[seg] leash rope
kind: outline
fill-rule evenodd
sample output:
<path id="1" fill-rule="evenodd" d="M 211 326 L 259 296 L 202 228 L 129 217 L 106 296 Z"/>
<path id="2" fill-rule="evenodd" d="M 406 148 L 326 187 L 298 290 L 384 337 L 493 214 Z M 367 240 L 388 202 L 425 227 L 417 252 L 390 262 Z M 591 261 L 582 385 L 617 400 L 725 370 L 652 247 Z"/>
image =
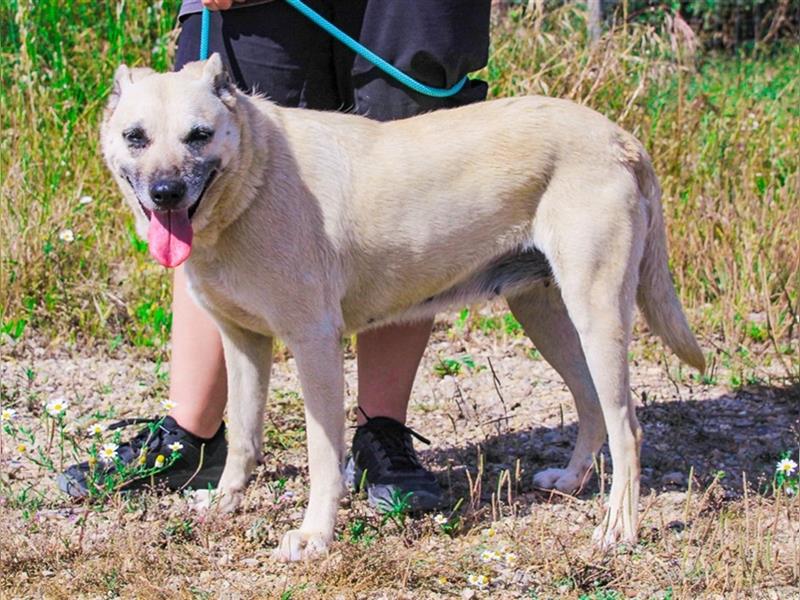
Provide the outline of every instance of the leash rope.
<path id="1" fill-rule="evenodd" d="M 421 94 L 433 97 L 442 98 L 452 96 L 460 91 L 468 80 L 466 76 L 450 88 L 438 88 L 426 85 L 414 79 L 364 46 L 309 7 L 300 0 L 284 0 L 288 4 L 332 36 L 337 40 L 378 68 L 405 86 Z M 203 8 L 201 25 L 200 60 L 206 60 L 208 56 L 208 48 L 210 24 L 210 12 L 208 8 Z"/>

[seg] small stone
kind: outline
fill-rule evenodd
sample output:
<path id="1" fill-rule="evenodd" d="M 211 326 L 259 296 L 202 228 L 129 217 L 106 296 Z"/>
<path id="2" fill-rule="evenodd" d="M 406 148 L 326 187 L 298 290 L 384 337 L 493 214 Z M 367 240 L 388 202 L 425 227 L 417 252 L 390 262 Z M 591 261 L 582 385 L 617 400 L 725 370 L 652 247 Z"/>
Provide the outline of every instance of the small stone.
<path id="1" fill-rule="evenodd" d="M 670 485 L 681 486 L 686 484 L 686 475 L 681 472 L 676 471 L 665 474 L 662 478 L 662 483 L 665 485 Z"/>

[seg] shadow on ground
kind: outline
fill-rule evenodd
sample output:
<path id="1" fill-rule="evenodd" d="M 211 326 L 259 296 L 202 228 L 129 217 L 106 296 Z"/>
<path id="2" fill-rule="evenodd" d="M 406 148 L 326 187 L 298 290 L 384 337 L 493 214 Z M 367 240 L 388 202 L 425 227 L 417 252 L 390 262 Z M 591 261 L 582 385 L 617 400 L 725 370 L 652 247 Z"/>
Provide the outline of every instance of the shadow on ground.
<path id="1" fill-rule="evenodd" d="M 742 495 L 745 478 L 748 489 L 763 492 L 769 489 L 777 460 L 787 450 L 797 451 L 800 444 L 800 383 L 787 387 L 751 386 L 708 399 L 661 402 L 640 406 L 637 412 L 644 431 L 642 454 L 642 492 L 686 489 L 691 467 L 695 485 L 707 486 L 720 472 L 725 473 L 720 482 L 730 500 Z M 479 456 L 484 455 L 484 480 L 482 501 L 488 501 L 496 487 L 497 475 L 506 468 L 514 472 L 517 459 L 523 472 L 519 492 L 532 492 L 531 476 L 542 468 L 566 466 L 577 434 L 577 423 L 560 427 L 533 427 L 529 430 L 507 431 L 487 436 L 482 443 L 420 452 L 427 464 L 435 466 L 453 504 L 461 497 L 470 498 L 465 468 L 474 476 L 477 471 Z M 598 491 L 597 477 L 593 477 L 582 493 L 585 498 Z M 611 469 L 607 445 L 603 449 L 608 473 Z"/>

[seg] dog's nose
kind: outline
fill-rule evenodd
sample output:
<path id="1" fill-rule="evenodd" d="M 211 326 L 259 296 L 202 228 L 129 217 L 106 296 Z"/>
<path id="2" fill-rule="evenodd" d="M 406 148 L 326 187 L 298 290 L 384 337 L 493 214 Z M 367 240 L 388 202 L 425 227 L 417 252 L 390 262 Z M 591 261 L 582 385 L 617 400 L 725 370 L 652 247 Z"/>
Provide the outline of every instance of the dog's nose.
<path id="1" fill-rule="evenodd" d="M 180 179 L 162 179 L 152 183 L 149 190 L 151 198 L 157 207 L 164 209 L 174 208 L 183 198 L 186 192 L 186 184 Z"/>

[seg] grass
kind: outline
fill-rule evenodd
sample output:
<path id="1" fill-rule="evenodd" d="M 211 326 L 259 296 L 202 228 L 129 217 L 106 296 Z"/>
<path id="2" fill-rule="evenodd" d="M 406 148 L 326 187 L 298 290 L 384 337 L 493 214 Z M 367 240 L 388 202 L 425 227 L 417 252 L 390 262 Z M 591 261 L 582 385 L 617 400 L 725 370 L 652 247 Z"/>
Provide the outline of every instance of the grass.
<path id="1" fill-rule="evenodd" d="M 17 481 L 0 476 L 0 571 L 5 575 L 0 592 L 24 596 L 34 587 L 46 596 L 87 595 L 218 597 L 221 583 L 275 597 L 306 598 L 412 591 L 420 597 L 448 597 L 470 586 L 480 593 L 532 598 L 688 598 L 714 593 L 727 597 L 755 597 L 770 590 L 788 599 L 800 580 L 798 479 L 794 476 L 759 483 L 757 495 L 748 484 L 729 497 L 714 477 L 685 492 L 677 506 L 667 493 L 646 499 L 641 543 L 626 554 L 602 556 L 592 552 L 588 534 L 600 515 L 600 499 L 549 497 L 523 489 L 518 472 L 488 470 L 517 453 L 512 444 L 486 463 L 482 451 L 460 501 L 440 519 L 407 517 L 407 498 L 398 498 L 385 515 L 370 512 L 359 497 L 344 511 L 343 532 L 330 560 L 315 566 L 275 566 L 265 556 L 303 504 L 304 426 L 298 392 L 276 385 L 264 432 L 268 456 L 298 471 L 260 471 L 266 485 L 252 486 L 247 504 L 268 511 L 202 520 L 188 513 L 178 497 L 126 499 L 99 488 L 93 506 L 74 508 L 40 483 L 94 445 L 97 454 L 102 442 L 66 430 L 66 422 L 40 412 L 51 390 L 31 357 L 22 385 L 0 384 L 0 405 L 14 407 L 27 425 L 3 425 L 0 454 L 16 475 L 21 459 L 10 445 L 39 446 L 26 460 L 34 473 Z M 662 182 L 673 273 L 692 325 L 710 352 L 710 373 L 694 380 L 680 367 L 669 370 L 674 389 L 752 388 L 800 379 L 798 328 L 800 268 L 800 83 L 796 75 L 800 46 L 758 47 L 736 55 L 690 53 L 666 31 L 640 24 L 620 25 L 594 46 L 588 43 L 581 10 L 568 6 L 536 19 L 514 10 L 494 28 L 491 61 L 483 73 L 493 97 L 540 92 L 589 104 L 635 133 L 649 149 Z M 177 3 L 0 0 L 0 346 L 11 360 L 28 359 L 27 347 L 82 350 L 95 356 L 134 355 L 155 361 L 151 395 L 164 389 L 166 373 L 162 370 L 171 323 L 169 273 L 153 264 L 103 166 L 97 144 L 98 122 L 114 69 L 121 62 L 169 68 Z M 469 307 L 446 324 L 445 338 L 488 338 L 512 355 L 523 341 L 519 323 L 507 312 Z M 494 367 L 462 346 L 449 347 L 422 371 L 438 382 L 454 384 L 459 396 L 469 395 L 468 380 L 492 376 L 495 394 L 501 394 Z M 634 360 L 662 361 L 661 349 L 647 343 L 637 349 Z M 513 546 L 519 569 L 485 556 Z M 455 434 L 462 435 L 464 415 L 449 416 Z M 81 427 L 111 414 L 81 415 Z M 782 456 L 763 457 L 771 465 Z"/>
<path id="2" fill-rule="evenodd" d="M 799 197 L 800 87 L 795 71 L 800 55 L 799 46 L 757 48 L 738 55 L 689 55 L 667 32 L 635 23 L 615 30 L 593 47 L 587 41 L 582 12 L 569 6 L 537 19 L 516 12 L 495 27 L 490 63 L 481 75 L 489 81 L 491 96 L 540 93 L 569 98 L 590 105 L 635 133 L 649 149 L 662 182 L 674 277 L 693 326 L 713 352 L 749 371 L 758 363 L 776 362 L 786 376 L 798 377 L 797 342 L 800 272 Z M 5 134 L 0 145 L 0 266 L 0 330 L 7 339 L 37 338 L 55 345 L 113 351 L 135 348 L 146 354 L 163 353 L 170 326 L 170 287 L 168 274 L 150 260 L 143 242 L 135 238 L 130 218 L 102 165 L 97 146 L 97 125 L 115 66 L 122 62 L 168 68 L 175 35 L 173 30 L 176 2 L 111 4 L 81 1 L 62 6 L 52 0 L 39 2 L 3 0 L 0 4 L 0 117 Z M 499 317 L 469 318 L 468 325 L 510 334 L 515 324 Z M 748 348 L 746 360 L 738 350 Z"/>

